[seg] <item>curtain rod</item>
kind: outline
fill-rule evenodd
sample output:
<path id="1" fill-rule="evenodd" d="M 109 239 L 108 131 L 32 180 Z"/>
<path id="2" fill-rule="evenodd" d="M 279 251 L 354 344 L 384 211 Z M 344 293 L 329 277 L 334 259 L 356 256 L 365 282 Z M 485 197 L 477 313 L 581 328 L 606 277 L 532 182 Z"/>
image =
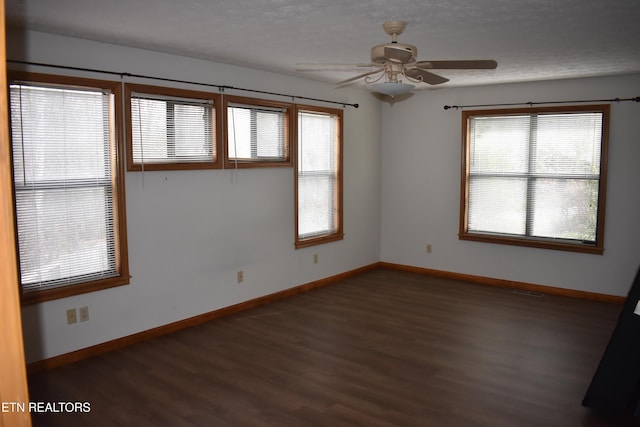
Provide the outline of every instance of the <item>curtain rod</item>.
<path id="1" fill-rule="evenodd" d="M 15 60 L 7 59 L 6 62 L 18 64 L 53 68 L 70 70 L 115 75 L 122 77 L 142 78 L 161 81 L 196 85 L 217 88 L 221 93 L 228 89 L 255 93 L 287 97 L 293 99 L 309 100 L 358 108 L 360 104 L 334 101 L 308 97 L 252 89 L 242 88 L 231 86 L 205 83 L 158 77 L 122 72 L 109 71 L 85 68 L 50 64 Z"/>
<path id="2" fill-rule="evenodd" d="M 615 98 L 611 99 L 589 100 L 561 101 L 537 102 L 508 103 L 496 104 L 460 105 L 462 106 L 454 105 L 445 105 L 443 110 L 468 108 L 485 107 L 493 107 L 512 106 L 527 105 L 529 106 L 547 104 L 568 104 L 583 103 L 606 102 L 618 102 L 627 101 L 640 102 L 640 95 L 639 97 L 629 98 Z"/>

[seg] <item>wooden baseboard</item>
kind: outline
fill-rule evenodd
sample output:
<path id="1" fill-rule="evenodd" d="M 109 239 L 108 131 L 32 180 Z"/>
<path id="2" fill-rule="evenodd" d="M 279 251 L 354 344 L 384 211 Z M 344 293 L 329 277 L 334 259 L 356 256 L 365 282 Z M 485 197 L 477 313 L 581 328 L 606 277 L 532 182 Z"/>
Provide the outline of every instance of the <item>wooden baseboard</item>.
<path id="1" fill-rule="evenodd" d="M 561 288 L 549 286 L 533 284 L 502 279 L 491 278 L 461 273 L 457 273 L 420 267 L 384 262 L 379 262 L 378 267 L 422 274 L 431 276 L 464 281 L 486 285 L 495 286 L 541 293 L 610 303 L 623 305 L 626 299 L 625 297 L 575 290 Z"/>
<path id="2" fill-rule="evenodd" d="M 332 284 L 361 273 L 377 268 L 379 263 L 369 265 L 301 285 L 288 289 L 199 315 L 172 323 L 106 342 L 50 358 L 30 363 L 27 366 L 28 375 L 51 369 L 92 357 L 125 347 L 136 343 L 191 327 L 216 319 L 269 303 L 320 287 Z"/>

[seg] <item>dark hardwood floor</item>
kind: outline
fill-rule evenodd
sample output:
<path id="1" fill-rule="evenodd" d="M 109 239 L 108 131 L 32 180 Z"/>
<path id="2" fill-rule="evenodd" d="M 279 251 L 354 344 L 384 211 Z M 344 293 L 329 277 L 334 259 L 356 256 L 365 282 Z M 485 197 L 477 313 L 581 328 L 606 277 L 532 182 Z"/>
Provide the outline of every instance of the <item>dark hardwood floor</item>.
<path id="1" fill-rule="evenodd" d="M 496 288 L 384 269 L 377 269 L 328 286 L 132 346 L 29 377 L 31 400 L 49 402 L 69 401 L 90 402 L 90 413 L 50 413 L 33 415 L 34 426 L 276 426 L 280 427 L 331 426 L 387 426 L 588 427 L 633 425 L 633 420 L 605 420 L 580 405 L 616 322 L 622 306 L 555 296 L 534 297 Z"/>

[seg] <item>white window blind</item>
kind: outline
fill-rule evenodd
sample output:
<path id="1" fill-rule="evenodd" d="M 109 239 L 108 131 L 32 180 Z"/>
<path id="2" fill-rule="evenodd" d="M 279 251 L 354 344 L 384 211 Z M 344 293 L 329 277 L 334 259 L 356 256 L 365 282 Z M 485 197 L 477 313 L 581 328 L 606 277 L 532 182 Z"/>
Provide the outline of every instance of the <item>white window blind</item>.
<path id="1" fill-rule="evenodd" d="M 338 227 L 337 178 L 338 119 L 334 115 L 323 113 L 300 111 L 298 115 L 298 155 L 297 170 L 298 238 L 302 239 L 335 233 Z"/>
<path id="2" fill-rule="evenodd" d="M 43 290 L 117 276 L 116 219 L 114 212 L 113 161 L 115 150 L 113 95 L 100 90 L 17 84 L 10 84 L 10 101 L 17 226 L 21 281 L 24 293 Z"/>
<path id="3" fill-rule="evenodd" d="M 213 162 L 215 158 L 215 138 L 213 129 L 215 125 L 213 101 L 172 97 L 132 92 L 130 100 L 131 104 L 131 136 L 133 163 L 139 164 L 200 163 Z"/>
<path id="4" fill-rule="evenodd" d="M 287 109 L 256 105 L 245 105 L 233 103 L 228 103 L 227 110 L 228 157 L 230 160 L 272 162 L 288 160 L 288 148 L 286 143 Z"/>
<path id="5" fill-rule="evenodd" d="M 531 238 L 558 239 L 592 245 L 596 244 L 600 183 L 601 155 L 603 136 L 603 112 L 563 112 L 559 113 L 537 113 L 470 117 L 468 127 L 468 205 L 467 232 L 512 235 Z"/>

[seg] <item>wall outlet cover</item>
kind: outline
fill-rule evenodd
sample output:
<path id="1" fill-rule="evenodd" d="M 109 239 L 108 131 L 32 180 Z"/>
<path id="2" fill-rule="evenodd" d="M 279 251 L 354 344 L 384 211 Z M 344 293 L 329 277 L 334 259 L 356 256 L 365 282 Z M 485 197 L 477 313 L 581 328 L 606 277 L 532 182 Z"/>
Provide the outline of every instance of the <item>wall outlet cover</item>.
<path id="1" fill-rule="evenodd" d="M 75 324 L 77 321 L 76 309 L 74 308 L 72 309 L 68 309 L 66 313 L 67 317 L 67 324 Z"/>
<path id="2" fill-rule="evenodd" d="M 89 310 L 87 306 L 83 307 L 80 307 L 79 310 L 79 318 L 80 322 L 85 322 L 89 320 Z"/>

